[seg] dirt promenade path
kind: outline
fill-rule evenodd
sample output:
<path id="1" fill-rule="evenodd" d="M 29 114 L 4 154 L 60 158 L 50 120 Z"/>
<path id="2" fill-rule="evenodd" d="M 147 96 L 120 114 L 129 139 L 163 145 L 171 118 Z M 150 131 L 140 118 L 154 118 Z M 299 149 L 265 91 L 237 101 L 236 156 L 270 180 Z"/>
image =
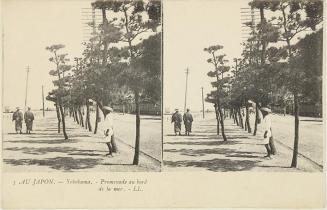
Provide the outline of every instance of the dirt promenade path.
<path id="1" fill-rule="evenodd" d="M 197 170 L 208 171 L 219 171 L 223 172 L 230 171 L 274 171 L 278 172 L 287 171 L 305 171 L 309 172 L 322 171 L 322 168 L 303 157 L 299 156 L 297 169 L 290 168 L 292 156 L 292 150 L 278 143 L 277 142 L 278 155 L 273 156 L 273 159 L 264 158 L 266 151 L 263 145 L 261 144 L 260 133 L 256 136 L 249 134 L 234 124 L 231 119 L 225 119 L 226 129 L 226 134 L 228 138 L 227 142 L 223 141 L 221 136 L 217 137 L 216 132 L 216 121 L 212 116 L 204 120 L 198 119 L 194 125 L 192 136 L 174 136 L 172 130 L 172 126 L 168 120 L 164 120 L 164 166 L 163 170 L 174 171 L 192 171 Z"/>
<path id="2" fill-rule="evenodd" d="M 6 172 L 48 172 L 55 171 L 59 172 L 82 171 L 104 172 L 125 171 L 160 171 L 160 162 L 141 153 L 140 158 L 140 164 L 137 166 L 132 165 L 134 149 L 118 138 L 117 141 L 119 152 L 112 157 L 104 156 L 107 152 L 107 147 L 101 140 L 101 135 L 95 135 L 78 126 L 71 118 L 67 118 L 67 132 L 69 135 L 70 140 L 64 140 L 62 134 L 57 134 L 57 120 L 54 112 L 47 112 L 46 118 L 36 117 L 33 133 L 29 135 L 25 134 L 17 134 L 13 133 L 13 124 L 7 116 L 3 116 L 3 136 L 2 140 L 3 154 L 3 170 Z"/>

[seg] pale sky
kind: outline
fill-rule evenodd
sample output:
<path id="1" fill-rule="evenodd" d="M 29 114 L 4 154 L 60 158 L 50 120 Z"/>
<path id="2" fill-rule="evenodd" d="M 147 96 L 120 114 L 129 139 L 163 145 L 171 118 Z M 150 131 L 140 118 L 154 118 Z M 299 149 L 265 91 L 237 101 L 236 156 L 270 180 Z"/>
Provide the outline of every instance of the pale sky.
<path id="1" fill-rule="evenodd" d="M 240 57 L 242 49 L 240 43 L 242 42 L 241 29 L 241 20 L 240 13 L 241 7 L 247 7 L 248 1 L 241 0 L 203 0 L 199 1 L 195 0 L 168 0 L 164 2 L 164 110 L 169 107 L 171 112 L 176 108 L 183 110 L 184 106 L 185 76 L 185 71 L 188 66 L 190 71 L 188 83 L 188 92 L 187 107 L 194 111 L 199 111 L 202 109 L 201 94 L 201 87 L 204 86 L 204 96 L 213 89 L 210 84 L 211 80 L 207 75 L 208 71 L 212 70 L 212 66 L 205 61 L 209 58 L 207 53 L 202 50 L 206 47 L 217 44 L 225 46 L 222 52 L 226 54 L 231 66 L 233 57 Z M 212 104 L 206 103 L 205 108 L 212 109 Z"/>
<path id="2" fill-rule="evenodd" d="M 24 107 L 25 95 L 26 66 L 30 65 L 29 85 L 27 103 L 33 109 L 38 109 L 42 107 L 41 86 L 44 85 L 45 96 L 53 87 L 52 82 L 53 78 L 47 73 L 55 67 L 47 59 L 51 56 L 44 48 L 53 44 L 63 44 L 67 47 L 61 52 L 68 53 L 70 59 L 81 56 L 83 48 L 81 43 L 86 39 L 84 35 L 83 26 L 82 8 L 90 8 L 91 0 L 2 0 L 4 39 L 3 102 L 3 106 L 9 106 L 13 108 L 17 106 Z M 164 96 L 163 94 L 164 108 L 170 108 L 170 112 L 177 108 L 183 110 L 184 104 L 185 80 L 185 69 L 189 68 L 188 92 L 187 107 L 194 111 L 198 111 L 202 109 L 201 94 L 201 87 L 204 86 L 204 96 L 213 89 L 210 84 L 211 80 L 206 73 L 212 69 L 212 65 L 207 63 L 208 54 L 202 50 L 207 46 L 219 44 L 224 46 L 222 52 L 226 54 L 229 61 L 229 65 L 233 65 L 232 59 L 240 56 L 242 50 L 241 17 L 241 7 L 248 7 L 248 0 L 165 0 L 163 4 L 163 38 L 163 62 Z M 206 103 L 204 109 L 212 109 L 212 104 Z M 46 101 L 46 107 L 54 108 L 52 104 Z"/>
<path id="3" fill-rule="evenodd" d="M 3 105 L 13 107 L 19 106 L 24 107 L 25 94 L 26 66 L 30 66 L 29 84 L 27 104 L 35 109 L 40 109 L 42 104 L 41 91 L 41 86 L 44 85 L 45 96 L 53 87 L 52 78 L 48 73 L 54 66 L 48 60 L 50 54 L 45 50 L 46 46 L 60 43 L 67 46 L 62 52 L 68 53 L 71 59 L 81 54 L 83 38 L 82 15 L 82 8 L 89 8 L 91 1 L 83 0 L 58 1 L 30 0 L 4 0 L 3 5 L 4 42 Z M 176 107 L 183 108 L 184 104 L 185 78 L 185 70 L 188 66 L 190 70 L 188 92 L 188 106 L 193 110 L 201 110 L 201 86 L 204 86 L 204 95 L 211 91 L 210 78 L 205 74 L 213 68 L 206 62 L 208 56 L 202 49 L 211 45 L 219 44 L 224 46 L 223 52 L 227 54 L 227 58 L 231 61 L 235 57 L 239 57 L 241 52 L 241 32 L 240 7 L 247 7 L 247 1 L 235 0 L 231 1 L 221 0 L 206 0 L 202 1 L 192 0 L 165 0 L 163 8 L 164 21 L 164 105 L 172 109 Z M 52 104 L 46 101 L 46 105 L 52 108 Z M 211 108 L 212 104 L 205 104 L 206 108 Z"/>
<path id="4" fill-rule="evenodd" d="M 17 106 L 24 107 L 25 100 L 26 74 L 26 66 L 30 65 L 30 71 L 28 84 L 27 105 L 32 107 L 32 109 L 40 109 L 42 106 L 42 93 L 41 88 L 44 84 L 44 96 L 53 89 L 52 79 L 56 79 L 48 74 L 49 70 L 54 69 L 54 64 L 48 60 L 51 55 L 45 48 L 53 44 L 64 44 L 66 47 L 60 51 L 63 53 L 68 53 L 68 58 L 72 59 L 70 64 L 74 64 L 73 57 L 81 57 L 83 49 L 82 42 L 87 40 L 90 35 L 90 28 L 85 28 L 85 24 L 91 20 L 91 4 L 94 0 L 6 0 L 2 1 L 4 33 L 4 52 L 3 91 L 3 105 L 13 108 Z M 97 23 L 101 22 L 101 11 L 96 9 Z M 45 100 L 45 107 L 54 108 L 52 103 Z M 145 38 L 153 33 L 148 32 L 139 36 L 139 38 Z M 107 16 L 110 20 L 113 14 L 108 12 Z M 139 43 L 139 40 L 134 41 Z"/>
<path id="5" fill-rule="evenodd" d="M 68 54 L 69 58 L 73 61 L 73 58 L 81 55 L 83 38 L 82 15 L 82 8 L 89 8 L 91 1 L 85 0 L 73 0 L 69 1 L 57 0 L 5 0 L 2 2 L 3 18 L 4 42 L 3 100 L 3 105 L 14 108 L 17 106 L 24 107 L 25 95 L 26 66 L 29 65 L 31 70 L 29 76 L 27 105 L 32 107 L 32 109 L 38 109 L 42 107 L 42 97 L 41 86 L 44 85 L 45 96 L 53 88 L 52 81 L 52 77 L 47 73 L 55 67 L 47 60 L 50 56 L 49 52 L 44 48 L 53 44 L 63 44 L 67 47 L 61 51 Z M 46 107 L 54 108 L 52 104 L 46 101 Z"/>

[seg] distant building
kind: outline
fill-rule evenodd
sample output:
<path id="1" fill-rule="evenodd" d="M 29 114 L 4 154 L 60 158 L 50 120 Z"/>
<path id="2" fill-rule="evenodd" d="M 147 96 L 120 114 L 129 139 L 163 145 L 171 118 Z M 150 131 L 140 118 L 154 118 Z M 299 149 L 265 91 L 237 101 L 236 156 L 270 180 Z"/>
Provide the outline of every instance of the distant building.
<path id="1" fill-rule="evenodd" d="M 147 103 L 144 103 L 140 104 L 140 114 L 147 115 L 161 115 L 161 105 L 159 104 Z M 136 112 L 135 104 L 133 103 L 127 103 L 123 104 L 117 104 L 113 105 L 113 108 L 115 112 L 126 113 L 135 114 Z"/>
<path id="2" fill-rule="evenodd" d="M 5 106 L 4 109 L 4 113 L 10 113 L 11 111 L 9 106 Z"/>

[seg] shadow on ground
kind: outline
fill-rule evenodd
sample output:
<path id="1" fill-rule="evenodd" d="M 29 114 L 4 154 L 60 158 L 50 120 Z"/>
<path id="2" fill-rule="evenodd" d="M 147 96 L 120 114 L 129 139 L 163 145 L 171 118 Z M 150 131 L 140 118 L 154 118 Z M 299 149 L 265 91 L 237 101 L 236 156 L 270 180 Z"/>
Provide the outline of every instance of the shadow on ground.
<path id="1" fill-rule="evenodd" d="M 68 133 L 75 128 L 66 130 L 69 136 L 68 140 L 63 139 L 63 133 L 56 133 L 56 129 L 35 130 L 34 133 L 29 135 L 25 134 L 17 136 L 19 139 L 8 138 L 8 140 L 4 139 L 4 143 L 24 144 L 24 146 L 4 147 L 3 151 L 11 151 L 18 152 L 21 154 L 34 155 L 27 159 L 19 159 L 3 158 L 3 163 L 15 166 L 43 166 L 62 171 L 68 171 L 93 168 L 101 163 L 105 154 L 105 146 L 104 151 L 83 149 L 79 149 L 74 147 L 65 146 L 62 144 L 69 144 L 81 142 L 85 138 L 89 136 L 82 133 L 72 134 Z M 43 155 L 50 155 L 51 153 L 57 157 L 51 157 L 43 158 Z M 68 155 L 69 157 L 64 157 Z"/>
<path id="2" fill-rule="evenodd" d="M 299 121 L 301 121 L 315 122 L 323 122 L 323 120 L 321 119 L 311 119 L 313 120 L 309 119 L 303 119 Z"/>
<path id="3" fill-rule="evenodd" d="M 67 171 L 92 168 L 99 164 L 101 160 L 102 159 L 96 158 L 83 158 L 61 157 L 54 157 L 56 158 L 34 159 L 6 159 L 2 160 L 7 164 L 10 164 L 16 166 L 20 166 L 24 165 L 28 166 L 32 165 L 39 166 L 44 166 L 49 167 L 53 169 Z"/>
<path id="4" fill-rule="evenodd" d="M 194 161 L 195 160 L 185 161 L 164 161 L 164 165 L 172 167 L 194 167 L 205 168 L 210 171 L 220 172 L 235 171 L 244 171 L 249 170 L 254 167 L 256 163 L 260 162 L 261 161 L 245 160 L 237 160 L 223 159 L 219 159 L 215 158 L 217 159 L 204 160 Z"/>
<path id="5" fill-rule="evenodd" d="M 213 145 L 217 146 L 222 145 L 233 145 L 238 143 L 238 141 L 207 141 L 206 139 L 202 139 L 199 141 L 183 141 L 167 142 L 163 144 L 172 145 L 198 145 L 209 146 Z M 166 152 L 166 150 L 163 151 Z"/>
<path id="6" fill-rule="evenodd" d="M 64 153 L 70 155 L 77 155 L 94 156 L 98 156 L 103 155 L 104 151 L 92 150 L 81 150 L 71 147 L 42 147 L 38 148 L 30 147 L 9 147 L 11 148 L 7 148 L 4 150 L 14 151 L 18 151 L 26 154 L 37 155 L 44 155 L 48 153 Z M 93 152 L 101 152 L 98 154 Z"/>
<path id="7" fill-rule="evenodd" d="M 22 143 L 39 144 L 55 144 L 72 143 L 76 143 L 79 141 L 70 139 L 69 140 L 65 140 L 61 138 L 61 139 L 42 140 L 24 140 L 26 139 L 18 140 L 12 140 L 4 141 L 2 142 L 15 143 Z"/>
<path id="8" fill-rule="evenodd" d="M 41 144 L 53 144 L 72 143 L 76 143 L 80 141 L 84 138 L 90 137 L 88 136 L 90 135 L 82 134 L 70 134 L 68 131 L 67 134 L 69 138 L 68 140 L 63 139 L 63 134 L 61 133 L 51 132 L 48 134 L 42 133 L 38 133 L 37 131 L 33 131 L 36 133 L 28 134 L 20 134 L 10 133 L 10 135 L 19 135 L 20 139 L 14 140 L 6 140 L 5 138 L 3 142 L 14 143 L 22 143 Z"/>
<path id="9" fill-rule="evenodd" d="M 222 141 L 221 136 L 211 135 L 215 129 L 214 127 L 213 129 L 209 129 L 197 134 L 195 130 L 194 136 L 177 136 L 176 138 L 172 137 L 170 142 L 164 142 L 165 145 L 169 145 L 169 148 L 164 149 L 164 151 L 169 157 L 169 153 L 176 153 L 172 156 L 181 156 L 185 157 L 185 160 L 179 160 L 175 161 L 171 160 L 165 160 L 164 165 L 168 167 L 193 167 L 202 168 L 211 171 L 223 172 L 230 171 L 246 171 L 258 166 L 258 163 L 262 162 L 263 153 L 250 152 L 246 151 L 241 151 L 237 149 L 229 148 L 229 146 L 233 145 L 248 144 L 243 140 L 251 138 L 246 135 L 240 135 L 240 131 L 233 131 L 229 129 L 226 129 L 226 134 L 228 137 L 228 141 Z M 203 146 L 210 148 L 200 148 Z M 205 135 L 205 133 L 209 133 L 209 135 Z"/>

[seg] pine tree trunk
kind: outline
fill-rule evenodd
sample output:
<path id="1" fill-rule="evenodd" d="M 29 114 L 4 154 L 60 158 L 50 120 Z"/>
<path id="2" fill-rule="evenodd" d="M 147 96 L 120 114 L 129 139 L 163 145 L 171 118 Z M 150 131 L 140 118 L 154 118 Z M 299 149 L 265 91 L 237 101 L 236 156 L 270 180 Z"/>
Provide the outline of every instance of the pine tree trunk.
<path id="1" fill-rule="evenodd" d="M 256 136 L 258 123 L 259 119 L 259 110 L 260 112 L 258 105 L 258 103 L 254 104 L 256 105 L 256 107 L 255 122 L 253 136 Z"/>
<path id="2" fill-rule="evenodd" d="M 139 160 L 140 144 L 140 116 L 139 99 L 139 92 L 137 91 L 135 91 L 135 97 L 136 115 L 136 133 L 135 146 L 135 150 L 133 162 L 133 165 L 137 165 L 139 164 Z"/>
<path id="3" fill-rule="evenodd" d="M 68 138 L 66 131 L 65 122 L 65 115 L 64 110 L 61 104 L 60 102 L 59 107 L 61 114 L 62 124 L 63 134 L 66 141 Z"/>
<path id="4" fill-rule="evenodd" d="M 98 127 L 99 113 L 99 106 L 97 102 L 96 107 L 96 112 L 95 121 L 94 134 L 98 133 L 97 132 Z"/>
<path id="5" fill-rule="evenodd" d="M 58 127 L 57 125 L 58 129 L 58 133 L 60 133 L 60 129 L 61 119 L 60 115 L 59 111 L 60 113 L 59 108 L 57 104 L 55 105 L 56 107 L 56 115 L 57 113 Z"/>
<path id="6" fill-rule="evenodd" d="M 84 126 L 83 120 L 84 122 L 83 116 L 81 110 L 81 109 L 79 106 L 78 111 L 80 118 L 80 124 L 83 128 Z"/>
<path id="7" fill-rule="evenodd" d="M 90 107 L 88 101 L 88 99 L 86 99 L 86 124 L 89 131 L 92 132 L 92 128 L 90 120 Z"/>
<path id="8" fill-rule="evenodd" d="M 234 110 L 233 116 L 234 114 L 234 120 L 236 121 L 236 125 L 239 126 L 240 126 L 239 123 L 237 114 L 238 112 L 236 108 Z"/>
<path id="9" fill-rule="evenodd" d="M 224 118 L 222 110 L 220 106 L 220 104 L 218 101 L 218 109 L 220 117 L 221 130 L 222 136 L 224 141 L 227 141 L 227 138 L 225 134 L 224 125 Z"/>
<path id="10" fill-rule="evenodd" d="M 87 113 L 85 116 L 85 122 L 84 123 L 86 131 L 88 128 L 87 117 Z M 84 106 L 83 108 L 83 112 L 85 113 Z"/>
<path id="11" fill-rule="evenodd" d="M 74 110 L 75 115 L 74 113 L 76 120 L 77 124 L 80 124 L 79 121 L 78 113 L 75 107 Z"/>
<path id="12" fill-rule="evenodd" d="M 294 92 L 294 108 L 295 126 L 295 130 L 294 143 L 293 154 L 291 166 L 292 167 L 294 168 L 297 167 L 297 158 L 298 152 L 299 134 L 299 103 L 298 96 L 297 92 Z"/>
<path id="13" fill-rule="evenodd" d="M 72 108 L 72 114 L 74 122 L 76 122 L 75 108 Z"/>
<path id="14" fill-rule="evenodd" d="M 217 130 L 216 128 L 217 132 L 217 135 L 221 134 L 220 133 L 219 117 L 219 114 L 217 104 L 214 105 L 215 110 L 217 125 Z"/>
<path id="15" fill-rule="evenodd" d="M 96 102 L 98 106 L 98 107 L 102 113 L 103 115 L 103 106 L 101 102 L 100 101 L 96 101 Z"/>
<path id="16" fill-rule="evenodd" d="M 248 127 L 246 119 L 245 118 L 244 129 L 246 132 L 248 128 Z"/>
<path id="17" fill-rule="evenodd" d="M 71 116 L 73 117 L 73 121 L 76 122 L 76 118 L 74 110 L 74 108 L 71 108 Z"/>
<path id="18" fill-rule="evenodd" d="M 244 128 L 243 122 L 243 118 L 241 113 L 241 109 L 239 106 L 238 111 L 239 121 L 241 128 Z"/>
<path id="19" fill-rule="evenodd" d="M 217 111 L 216 115 L 217 125 L 217 135 L 220 135 L 220 118 L 218 110 Z"/>
<path id="20" fill-rule="evenodd" d="M 246 107 L 246 121 L 248 133 L 251 133 L 252 132 L 250 124 L 249 115 L 249 108 L 247 104 Z"/>

